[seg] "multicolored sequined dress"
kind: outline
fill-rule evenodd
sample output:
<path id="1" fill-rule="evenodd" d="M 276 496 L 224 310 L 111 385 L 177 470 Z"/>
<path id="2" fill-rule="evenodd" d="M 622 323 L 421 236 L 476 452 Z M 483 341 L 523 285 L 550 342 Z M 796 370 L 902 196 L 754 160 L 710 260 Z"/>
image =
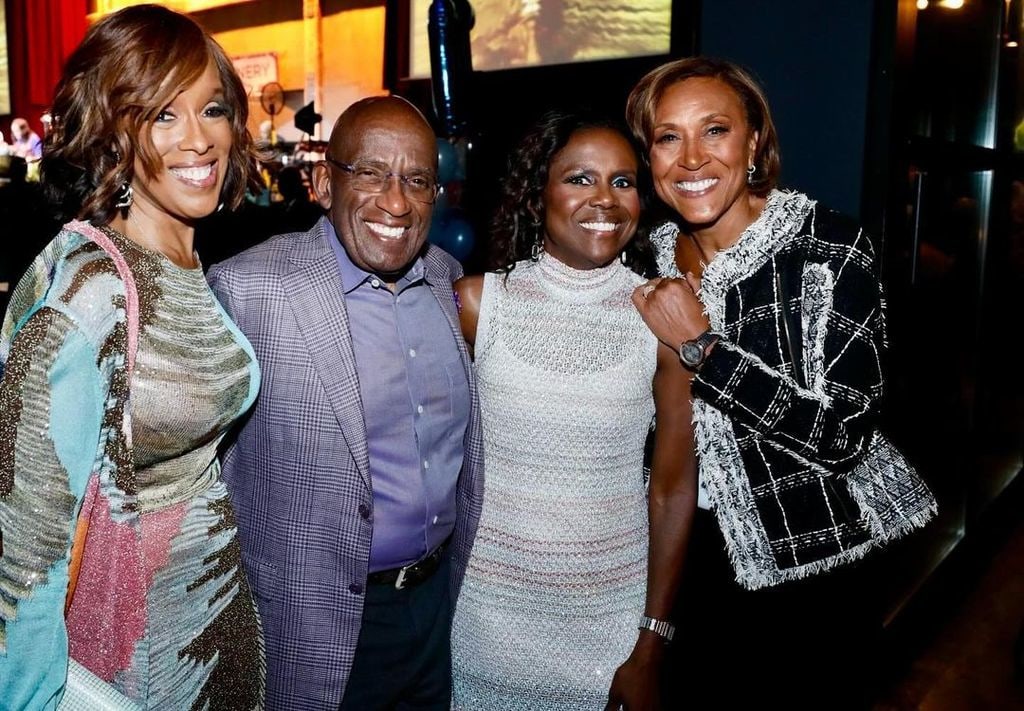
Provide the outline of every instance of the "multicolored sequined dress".
<path id="1" fill-rule="evenodd" d="M 73 222 L 45 250 L 16 289 L 0 337 L 0 534 L 0 705 L 4 708 L 54 708 L 63 693 L 68 655 L 147 709 L 262 709 L 265 671 L 260 621 L 241 564 L 234 519 L 216 455 L 217 446 L 231 424 L 251 406 L 259 386 L 259 372 L 252 349 L 212 296 L 201 269 L 183 269 L 113 231 Z M 71 540 L 80 516 L 89 519 L 75 596 L 65 619 L 64 609 Z M 114 245 L 113 257 L 88 236 L 101 234 Z M 136 287 L 125 287 L 124 268 Z"/>
<path id="2" fill-rule="evenodd" d="M 652 383 L 656 367 L 657 342 L 631 303 L 630 296 L 642 279 L 619 263 L 593 270 L 577 271 L 544 253 L 538 263 L 520 262 L 509 275 L 486 274 L 474 347 L 484 435 L 486 474 L 482 515 L 456 609 L 452 633 L 454 705 L 459 711 L 576 711 L 604 709 L 614 672 L 632 652 L 645 602 L 648 542 L 647 506 L 643 478 L 643 448 L 654 411 Z"/>

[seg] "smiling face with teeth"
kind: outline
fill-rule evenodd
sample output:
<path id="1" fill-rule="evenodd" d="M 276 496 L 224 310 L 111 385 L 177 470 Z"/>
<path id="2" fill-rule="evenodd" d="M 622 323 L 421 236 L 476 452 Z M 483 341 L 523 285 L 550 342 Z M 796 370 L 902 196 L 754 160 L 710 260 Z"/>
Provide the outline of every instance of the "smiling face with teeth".
<path id="1" fill-rule="evenodd" d="M 316 166 L 313 173 L 314 191 L 321 206 L 326 210 L 337 235 L 353 263 L 364 270 L 379 275 L 390 284 L 416 260 L 425 244 L 429 230 L 433 205 L 408 198 L 398 177 L 390 177 L 381 192 L 360 191 L 353 188 L 350 174 L 324 161 Z M 358 102 L 344 112 L 334 126 L 329 148 L 331 157 L 340 163 L 371 167 L 396 175 L 422 175 L 434 181 L 437 171 L 436 138 L 428 123 L 415 107 L 399 97 L 373 97 Z"/>
<path id="2" fill-rule="evenodd" d="M 759 135 L 750 128 L 742 100 L 728 84 L 717 78 L 693 77 L 672 85 L 664 92 L 655 109 L 649 156 L 656 192 L 663 201 L 677 212 L 693 235 L 708 241 L 711 248 L 722 249 L 733 243 L 760 212 L 765 200 L 751 193 L 747 183 L 747 168 L 753 164 Z"/>
<path id="3" fill-rule="evenodd" d="M 152 177 L 147 177 L 141 156 L 137 156 L 132 184 L 134 195 L 131 211 L 138 220 L 152 226 L 154 237 L 166 230 L 193 229 L 196 221 L 215 212 L 220 200 L 233 138 L 230 109 L 226 103 L 220 77 L 215 63 L 211 60 L 202 75 L 164 107 L 147 127 L 159 169 Z"/>
<path id="4" fill-rule="evenodd" d="M 640 200 L 637 188 L 638 158 L 629 140 L 612 128 L 595 127 L 578 130 L 572 134 L 565 147 L 553 156 L 548 167 L 548 179 L 543 194 L 544 216 L 544 250 L 570 267 L 582 270 L 605 266 L 614 260 L 635 234 L 640 212 Z"/>

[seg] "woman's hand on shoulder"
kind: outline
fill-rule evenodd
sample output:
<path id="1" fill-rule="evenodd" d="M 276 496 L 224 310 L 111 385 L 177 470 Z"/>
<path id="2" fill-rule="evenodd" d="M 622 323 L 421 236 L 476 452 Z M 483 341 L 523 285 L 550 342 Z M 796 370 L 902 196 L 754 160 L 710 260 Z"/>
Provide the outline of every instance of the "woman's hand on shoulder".
<path id="1" fill-rule="evenodd" d="M 709 328 L 709 322 L 697 294 L 700 288 L 700 279 L 688 273 L 684 279 L 657 278 L 640 285 L 633 293 L 632 300 L 644 321 L 659 340 L 674 350 L 678 349 L 682 342 L 696 338 Z"/>
<path id="2" fill-rule="evenodd" d="M 482 274 L 463 277 L 457 280 L 453 286 L 459 312 L 460 324 L 463 335 L 468 345 L 472 348 L 475 343 L 484 278 Z"/>

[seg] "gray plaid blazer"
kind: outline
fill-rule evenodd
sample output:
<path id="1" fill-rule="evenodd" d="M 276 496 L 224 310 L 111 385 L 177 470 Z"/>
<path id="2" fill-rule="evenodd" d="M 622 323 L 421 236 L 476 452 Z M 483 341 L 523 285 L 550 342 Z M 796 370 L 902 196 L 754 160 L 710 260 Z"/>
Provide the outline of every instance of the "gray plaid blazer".
<path id="1" fill-rule="evenodd" d="M 372 497 L 365 423 L 340 274 L 328 239 L 335 239 L 329 223 L 323 218 L 309 232 L 281 235 L 210 268 L 209 281 L 219 299 L 253 346 L 262 371 L 262 386 L 257 402 L 223 459 L 223 473 L 235 507 L 244 562 L 261 614 L 266 643 L 268 709 L 335 710 L 340 706 L 360 630 L 371 538 Z M 457 519 L 451 547 L 453 599 L 459 590 L 480 514 L 483 485 L 483 454 L 477 391 L 468 352 L 461 334 L 451 283 L 462 274 L 460 265 L 443 251 L 431 246 L 423 256 L 433 292 L 447 317 L 469 379 L 471 399 L 470 423 L 465 438 L 465 459 L 457 490 Z"/>

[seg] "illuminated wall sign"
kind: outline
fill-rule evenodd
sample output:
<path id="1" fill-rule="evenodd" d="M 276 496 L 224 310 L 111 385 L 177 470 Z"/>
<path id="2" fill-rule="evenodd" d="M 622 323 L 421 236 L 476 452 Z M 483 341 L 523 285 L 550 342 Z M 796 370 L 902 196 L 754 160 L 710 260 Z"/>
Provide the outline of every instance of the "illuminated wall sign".
<path id="1" fill-rule="evenodd" d="M 278 82 L 278 61 L 276 53 L 270 52 L 231 58 L 232 62 L 249 94 L 258 93 L 261 87 L 270 82 Z"/>
<path id="2" fill-rule="evenodd" d="M 197 12 L 252 1 L 250 0 L 163 0 L 156 3 L 182 13 Z M 136 5 L 153 0 L 95 0 L 95 16 L 98 18 L 129 6 Z"/>

